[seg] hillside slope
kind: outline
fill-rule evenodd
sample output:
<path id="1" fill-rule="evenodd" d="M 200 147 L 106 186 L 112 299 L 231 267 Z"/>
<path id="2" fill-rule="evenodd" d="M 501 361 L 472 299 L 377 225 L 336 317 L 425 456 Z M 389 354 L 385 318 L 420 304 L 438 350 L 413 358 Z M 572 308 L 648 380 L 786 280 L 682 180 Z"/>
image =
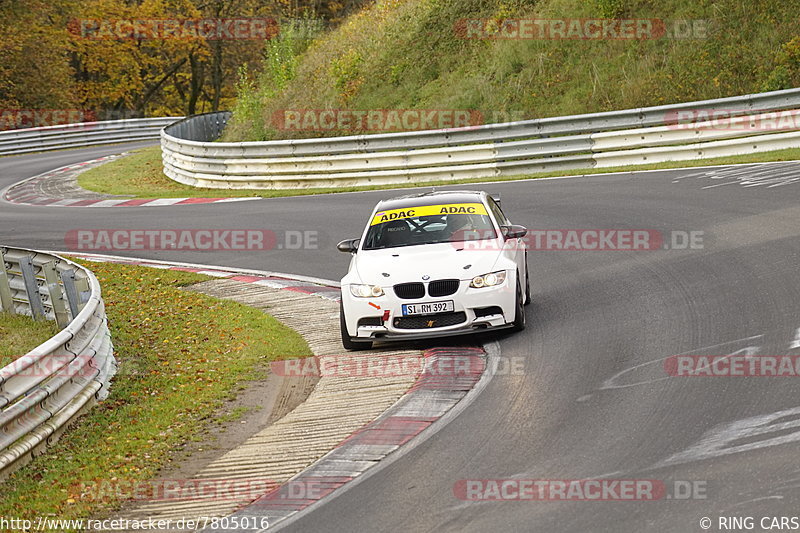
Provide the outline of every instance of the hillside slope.
<path id="1" fill-rule="evenodd" d="M 276 118 L 289 110 L 353 109 L 358 110 L 418 109 L 477 110 L 484 123 L 610 110 L 728 96 L 800 86 L 800 3 L 775 0 L 664 0 L 660 2 L 636 0 L 382 0 L 352 16 L 338 28 L 317 38 L 302 53 L 276 41 L 270 44 L 263 73 L 239 84 L 239 102 L 225 140 L 254 140 L 358 133 L 353 127 L 320 131 L 287 131 Z M 535 39 L 465 38 L 465 19 L 537 19 L 543 29 Z M 586 26 L 586 19 L 631 19 L 633 24 L 652 24 L 648 38 L 622 38 L 613 32 L 602 38 L 592 38 L 594 27 Z M 576 29 L 567 39 L 553 24 Z"/>

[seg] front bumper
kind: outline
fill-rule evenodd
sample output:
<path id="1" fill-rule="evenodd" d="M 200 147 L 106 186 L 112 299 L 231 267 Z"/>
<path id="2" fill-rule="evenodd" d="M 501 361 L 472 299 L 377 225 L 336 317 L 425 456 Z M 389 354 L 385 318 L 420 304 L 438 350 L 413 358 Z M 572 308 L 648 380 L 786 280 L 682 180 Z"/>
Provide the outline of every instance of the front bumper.
<path id="1" fill-rule="evenodd" d="M 350 295 L 349 286 L 342 287 L 342 296 L 348 333 L 354 341 L 408 340 L 423 339 L 482 332 L 510 327 L 515 318 L 516 305 L 515 278 L 509 275 L 505 282 L 499 286 L 476 289 L 469 287 L 469 281 L 461 281 L 457 292 L 449 296 L 439 297 L 426 296 L 419 299 L 402 299 L 396 296 L 391 286 L 384 288 L 386 295 L 376 298 L 357 298 Z M 454 313 L 423 315 L 414 315 L 419 320 L 410 320 L 402 315 L 402 305 L 445 301 L 452 300 L 454 305 Z M 439 323 L 449 324 L 444 326 L 436 325 Z"/>

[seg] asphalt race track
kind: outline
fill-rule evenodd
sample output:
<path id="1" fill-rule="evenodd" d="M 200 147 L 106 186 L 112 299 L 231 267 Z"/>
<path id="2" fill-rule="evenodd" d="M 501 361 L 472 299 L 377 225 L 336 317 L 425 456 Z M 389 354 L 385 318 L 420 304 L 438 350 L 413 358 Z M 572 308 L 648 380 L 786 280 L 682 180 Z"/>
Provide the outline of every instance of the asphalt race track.
<path id="1" fill-rule="evenodd" d="M 800 355 L 800 164 L 786 163 L 772 165 L 622 174 L 469 186 L 503 194 L 503 208 L 513 222 L 534 229 L 649 229 L 663 232 L 702 232 L 702 248 L 637 251 L 530 251 L 533 298 L 526 332 L 499 337 L 503 359 L 519 361 L 522 371 L 497 374 L 475 402 L 441 431 L 387 467 L 289 525 L 291 531 L 565 531 L 576 532 L 701 531 L 700 518 L 710 517 L 717 532 L 719 516 L 781 517 L 800 513 L 800 381 L 791 377 L 669 377 L 663 359 L 676 354 L 717 355 Z M 270 270 L 337 279 L 345 272 L 348 258 L 334 249 L 337 241 L 358 236 L 375 201 L 398 193 L 381 191 L 170 208 L 40 208 L 0 205 L 0 243 L 48 250 L 65 250 L 65 233 L 72 229 L 262 229 L 319 232 L 319 249 L 258 252 L 189 252 L 145 251 L 118 255 Z M 652 501 L 464 501 L 453 494 L 458 480 L 507 479 L 567 480 L 598 478 L 662 480 L 671 497 Z M 0 159 L 0 188 L 47 170 L 122 150 L 117 146 Z M 686 500 L 674 490 L 676 485 L 697 487 Z"/>

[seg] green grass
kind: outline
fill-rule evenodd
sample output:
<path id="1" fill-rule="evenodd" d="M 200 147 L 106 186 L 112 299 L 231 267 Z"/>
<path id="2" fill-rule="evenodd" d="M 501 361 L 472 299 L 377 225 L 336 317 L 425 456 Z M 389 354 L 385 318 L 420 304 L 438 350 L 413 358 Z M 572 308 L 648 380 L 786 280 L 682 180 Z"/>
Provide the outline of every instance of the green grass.
<path id="1" fill-rule="evenodd" d="M 13 315 L 6 313 L 0 313 L 0 352 L 0 367 L 4 366 L 13 360 L 25 354 L 32 349 L 43 343 L 60 331 L 54 322 L 42 320 L 35 320 L 27 316 Z"/>
<path id="2" fill-rule="evenodd" d="M 156 146 L 139 150 L 126 157 L 112 161 L 86 171 L 78 176 L 78 184 L 85 189 L 105 194 L 131 196 L 139 198 L 224 197 L 243 197 L 262 196 L 256 191 L 235 191 L 197 188 L 187 186 L 169 179 L 164 175 L 160 147 Z"/>
<path id="3" fill-rule="evenodd" d="M 212 189 L 200 189 L 176 183 L 164 175 L 159 166 L 157 172 L 151 168 L 161 161 L 159 148 L 148 148 L 130 156 L 116 160 L 90 170 L 80 175 L 79 184 L 84 188 L 110 194 L 124 194 L 141 198 L 194 197 L 238 197 L 245 196 L 278 197 L 403 188 L 436 186 L 493 181 L 503 181 L 560 176 L 585 175 L 643 170 L 677 168 L 724 164 L 732 164 L 777 161 L 800 160 L 800 148 L 787 149 L 768 152 L 708 159 L 651 164 L 540 173 L 511 177 L 490 177 L 476 179 L 378 186 L 284 190 L 258 190 L 236 191 Z M 143 168 L 151 169 L 144 178 L 140 175 Z"/>
<path id="4" fill-rule="evenodd" d="M 319 136 L 316 132 L 279 131 L 274 127 L 273 114 L 288 109 L 448 109 L 481 111 L 485 123 L 615 110 L 747 94 L 800 86 L 800 2 L 720 0 L 629 0 L 387 0 L 373 3 L 293 56 L 281 59 L 287 67 L 278 69 L 274 55 L 264 62 L 261 77 L 239 86 L 239 99 L 249 105 L 238 106 L 224 136 L 228 141 L 251 141 L 278 138 Z M 692 38 L 553 40 L 465 40 L 455 30 L 457 20 L 495 18 L 580 19 L 597 18 L 664 19 L 671 28 L 675 20 L 705 20 L 705 38 Z M 273 72 L 289 72 L 292 79 L 277 79 Z M 326 136 L 354 132 L 328 131 Z"/>
<path id="5" fill-rule="evenodd" d="M 184 290 L 183 286 L 210 279 L 196 274 L 111 264 L 85 263 L 95 272 L 101 284 L 116 354 L 120 367 L 108 399 L 92 409 L 45 454 L 13 474 L 3 485 L 3 496 L 0 500 L 0 516 L 34 519 L 43 515 L 66 519 L 86 517 L 114 509 L 120 502 L 87 496 L 83 491 L 94 483 L 113 480 L 145 480 L 151 478 L 177 454 L 182 443 L 201 438 L 226 400 L 231 399 L 247 380 L 263 378 L 270 360 L 307 356 L 311 352 L 300 336 L 261 311 L 239 304 Z"/>

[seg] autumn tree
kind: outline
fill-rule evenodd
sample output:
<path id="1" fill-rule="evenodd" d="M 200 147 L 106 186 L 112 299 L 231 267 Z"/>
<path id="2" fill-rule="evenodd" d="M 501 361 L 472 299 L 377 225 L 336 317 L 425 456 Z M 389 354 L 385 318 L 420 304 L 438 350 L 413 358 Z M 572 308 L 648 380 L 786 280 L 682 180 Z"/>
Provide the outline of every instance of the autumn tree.
<path id="1" fill-rule="evenodd" d="M 360 0 L 0 0 L 0 104 L 0 108 L 92 109 L 101 118 L 188 114 L 232 108 L 235 100 L 238 73 L 244 67 L 257 72 L 268 50 L 263 39 L 166 38 L 162 35 L 122 35 L 118 32 L 104 33 L 97 28 L 107 28 L 120 21 L 252 18 L 256 17 L 281 19 L 302 17 L 337 22 L 345 13 L 366 2 Z"/>

